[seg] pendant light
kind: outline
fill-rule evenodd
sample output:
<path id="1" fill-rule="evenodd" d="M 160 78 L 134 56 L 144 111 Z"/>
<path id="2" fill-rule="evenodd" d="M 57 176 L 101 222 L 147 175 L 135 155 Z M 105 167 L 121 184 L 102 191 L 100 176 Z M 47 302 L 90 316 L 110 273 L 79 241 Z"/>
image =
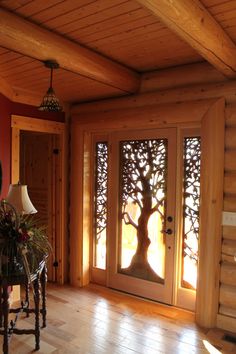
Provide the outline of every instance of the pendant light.
<path id="1" fill-rule="evenodd" d="M 62 108 L 60 105 L 59 100 L 56 96 L 54 90 L 52 86 L 53 76 L 53 69 L 57 69 L 59 68 L 59 64 L 54 60 L 48 60 L 44 62 L 44 64 L 45 66 L 50 69 L 50 85 L 44 97 L 43 98 L 42 102 L 38 109 L 41 111 L 54 112 L 58 112 L 62 110 Z"/>

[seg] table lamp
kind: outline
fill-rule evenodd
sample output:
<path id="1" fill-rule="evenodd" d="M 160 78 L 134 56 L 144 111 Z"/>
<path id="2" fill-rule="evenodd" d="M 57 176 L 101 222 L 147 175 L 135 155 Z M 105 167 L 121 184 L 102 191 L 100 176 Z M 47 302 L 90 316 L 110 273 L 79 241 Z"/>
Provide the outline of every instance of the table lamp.
<path id="1" fill-rule="evenodd" d="M 23 185 L 19 183 L 17 184 L 11 184 L 9 188 L 8 194 L 6 198 L 6 201 L 11 205 L 12 205 L 17 213 L 22 215 L 27 214 L 32 214 L 37 213 L 37 211 L 33 205 L 29 197 L 27 189 L 27 185 Z"/>

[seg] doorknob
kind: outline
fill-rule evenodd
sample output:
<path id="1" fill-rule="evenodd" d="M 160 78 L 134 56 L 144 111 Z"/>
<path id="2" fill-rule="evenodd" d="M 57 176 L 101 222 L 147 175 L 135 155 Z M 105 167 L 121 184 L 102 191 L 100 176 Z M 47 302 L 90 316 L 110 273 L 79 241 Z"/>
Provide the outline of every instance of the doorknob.
<path id="1" fill-rule="evenodd" d="M 167 219 L 168 222 L 172 222 L 173 221 L 173 217 L 172 216 L 168 216 Z"/>

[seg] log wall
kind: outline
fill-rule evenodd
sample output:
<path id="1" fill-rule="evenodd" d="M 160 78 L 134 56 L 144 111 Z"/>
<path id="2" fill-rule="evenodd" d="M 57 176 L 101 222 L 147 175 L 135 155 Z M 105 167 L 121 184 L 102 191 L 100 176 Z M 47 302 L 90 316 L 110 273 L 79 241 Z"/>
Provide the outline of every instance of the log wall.
<path id="1" fill-rule="evenodd" d="M 236 227 L 232 226 L 223 226 L 222 253 L 222 258 L 220 280 L 221 283 L 220 288 L 219 313 L 226 316 L 229 316 L 236 319 Z M 235 212 L 236 210 L 236 102 L 226 106 L 226 118 L 225 141 L 225 165 L 224 188 L 224 211 Z"/>
<path id="2" fill-rule="evenodd" d="M 86 115 L 99 112 L 102 114 L 120 109 L 124 109 L 128 110 L 135 107 L 142 110 L 144 107 L 171 102 L 182 102 L 220 97 L 224 97 L 226 102 L 225 113 L 226 120 L 225 137 L 225 164 L 224 187 L 224 211 L 236 212 L 236 80 L 227 81 L 214 69 L 206 63 L 202 63 L 177 68 L 154 73 L 150 73 L 143 75 L 143 80 L 139 94 L 121 98 L 99 101 L 80 105 L 72 107 L 72 114 L 76 115 L 77 113 Z M 219 312 L 217 325 L 222 328 L 236 331 L 236 227 L 222 226 L 222 245 L 220 275 L 220 287 L 219 302 Z"/>

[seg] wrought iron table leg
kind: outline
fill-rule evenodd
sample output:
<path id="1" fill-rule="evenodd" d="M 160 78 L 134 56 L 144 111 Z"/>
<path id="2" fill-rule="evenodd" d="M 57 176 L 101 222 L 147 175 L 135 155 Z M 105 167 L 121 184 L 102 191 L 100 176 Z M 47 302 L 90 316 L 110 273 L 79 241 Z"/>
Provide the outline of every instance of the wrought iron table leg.
<path id="1" fill-rule="evenodd" d="M 46 308 L 46 290 L 47 274 L 47 270 L 46 265 L 45 265 L 42 271 L 41 276 L 41 281 L 42 295 L 41 293 L 42 299 L 42 308 L 41 310 L 43 322 L 42 327 L 45 328 L 46 326 L 46 313 L 47 315 Z"/>
<path id="2" fill-rule="evenodd" d="M 29 299 L 29 284 L 30 283 L 26 282 L 25 287 L 25 302 L 27 303 L 27 307 L 28 309 L 30 304 Z M 26 311 L 26 317 L 29 317 L 29 313 L 30 312 Z"/>
<path id="3" fill-rule="evenodd" d="M 3 300 L 3 296 L 2 287 L 0 287 L 0 329 L 3 325 L 3 315 L 2 306 L 3 306 L 2 304 Z"/>
<path id="4" fill-rule="evenodd" d="M 37 275 L 37 277 L 34 281 L 33 283 L 34 291 L 35 312 L 35 350 L 39 350 L 40 348 L 40 326 L 39 322 L 40 308 L 40 298 L 39 279 L 39 275 Z"/>
<path id="5" fill-rule="evenodd" d="M 8 285 L 6 284 L 2 284 L 2 290 L 3 294 L 2 295 L 3 299 L 2 304 L 2 310 L 4 322 L 4 331 L 3 348 L 3 352 L 4 354 L 8 354 L 8 324 L 9 306 L 9 300 Z"/>

